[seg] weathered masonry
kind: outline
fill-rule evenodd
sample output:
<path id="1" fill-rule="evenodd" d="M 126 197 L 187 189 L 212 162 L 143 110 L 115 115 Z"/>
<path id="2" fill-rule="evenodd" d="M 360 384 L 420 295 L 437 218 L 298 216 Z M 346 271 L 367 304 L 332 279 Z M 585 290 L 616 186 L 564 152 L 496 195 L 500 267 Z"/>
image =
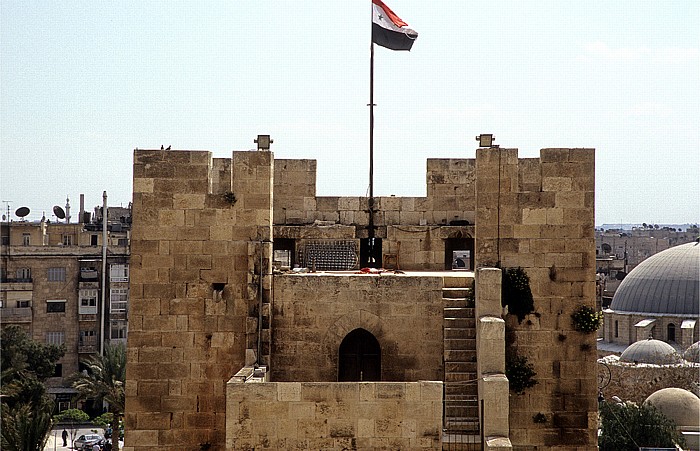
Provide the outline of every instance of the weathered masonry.
<path id="1" fill-rule="evenodd" d="M 214 158 L 206 151 L 135 150 L 127 381 L 126 450 L 271 449 L 440 449 L 452 440 L 473 439 L 485 449 L 597 449 L 597 400 L 595 337 L 574 331 L 569 315 L 581 305 L 595 306 L 594 149 L 542 149 L 539 158 L 519 159 L 517 149 L 481 148 L 474 159 L 428 159 L 426 197 L 379 197 L 371 210 L 365 197 L 317 197 L 315 189 L 316 163 L 312 160 L 277 160 L 267 151 L 233 152 L 232 158 Z M 536 310 L 521 323 L 502 315 L 499 268 L 520 266 L 528 272 Z M 521 395 L 509 394 L 504 359 L 506 343 L 533 362 L 539 383 Z M 546 421 L 533 423 L 533 416 L 542 413 Z"/>

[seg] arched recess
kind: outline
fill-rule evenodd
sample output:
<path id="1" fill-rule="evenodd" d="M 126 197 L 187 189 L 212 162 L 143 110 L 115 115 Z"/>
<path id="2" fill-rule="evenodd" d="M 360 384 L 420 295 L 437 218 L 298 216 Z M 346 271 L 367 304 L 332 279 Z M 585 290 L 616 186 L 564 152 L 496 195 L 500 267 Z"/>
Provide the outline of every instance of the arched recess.
<path id="1" fill-rule="evenodd" d="M 344 382 L 375 381 L 381 381 L 381 349 L 378 341 L 371 333 L 361 327 L 352 331 L 344 338 L 339 347 L 338 354 L 338 382 Z"/>
<path id="2" fill-rule="evenodd" d="M 386 355 L 385 342 L 387 338 L 380 317 L 366 310 L 357 310 L 346 314 L 336 320 L 329 328 L 323 339 L 322 349 L 324 349 L 328 365 L 320 376 L 324 380 L 337 380 L 340 345 L 347 335 L 356 329 L 363 329 L 373 335 L 378 342 L 383 355 Z"/>

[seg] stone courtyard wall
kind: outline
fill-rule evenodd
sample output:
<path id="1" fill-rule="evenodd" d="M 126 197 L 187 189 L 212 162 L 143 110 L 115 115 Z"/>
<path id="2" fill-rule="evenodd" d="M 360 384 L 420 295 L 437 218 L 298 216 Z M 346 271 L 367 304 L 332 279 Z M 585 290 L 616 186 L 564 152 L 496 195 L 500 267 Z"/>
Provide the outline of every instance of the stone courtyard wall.
<path id="1" fill-rule="evenodd" d="M 356 328 L 362 328 L 373 334 L 378 341 L 381 349 L 382 381 L 397 381 L 443 380 L 443 326 L 442 277 L 411 277 L 407 275 L 337 275 L 320 274 L 278 275 L 274 276 L 274 286 L 272 334 L 271 380 L 303 382 L 320 381 L 338 381 L 338 348 L 347 334 Z"/>
<path id="2" fill-rule="evenodd" d="M 603 390 L 603 395 L 609 402 L 614 395 L 625 401 L 630 401 L 640 404 L 651 394 L 661 389 L 670 387 L 681 388 L 693 392 L 700 397 L 700 364 L 689 363 L 673 365 L 631 364 L 617 361 L 613 358 L 607 357 L 601 360 L 606 362 L 607 367 L 610 371 L 610 382 Z M 603 380 L 607 380 L 608 374 L 605 366 L 601 364 L 598 368 L 600 376 Z"/>
<path id="3" fill-rule="evenodd" d="M 477 150 L 476 167 L 476 233 L 475 250 L 477 267 L 497 266 L 502 268 L 521 267 L 528 273 L 536 311 L 520 323 L 511 314 L 506 317 L 506 346 L 527 357 L 534 367 L 538 384 L 520 395 L 510 394 L 510 438 L 515 450 L 573 449 L 597 450 L 597 379 L 595 334 L 583 334 L 574 330 L 570 315 L 581 305 L 595 307 L 594 173 L 594 149 L 542 149 L 539 158 L 519 159 L 517 149 L 484 148 Z M 540 412 L 546 416 L 546 422 L 534 424 L 532 417 Z"/>
<path id="4" fill-rule="evenodd" d="M 393 383 L 387 382 L 337 383 L 291 382 L 243 383 L 231 381 L 227 385 L 227 425 L 226 450 L 279 449 L 338 450 L 359 449 L 384 449 L 407 450 L 441 449 L 442 421 L 442 382 Z"/>

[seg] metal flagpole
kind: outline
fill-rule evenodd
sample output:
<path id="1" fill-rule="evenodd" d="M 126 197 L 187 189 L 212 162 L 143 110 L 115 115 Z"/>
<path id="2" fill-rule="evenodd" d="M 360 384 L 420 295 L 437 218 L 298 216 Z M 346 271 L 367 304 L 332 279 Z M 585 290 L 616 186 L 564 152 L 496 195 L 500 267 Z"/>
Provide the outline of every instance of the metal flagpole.
<path id="1" fill-rule="evenodd" d="M 374 76 L 374 43 L 372 37 L 372 33 L 370 33 L 371 50 L 370 55 L 370 101 L 369 105 L 370 111 L 370 122 L 369 151 L 369 189 L 368 208 L 369 212 L 368 229 L 368 264 L 374 260 L 374 239 L 375 235 L 374 222 L 374 189 L 373 185 L 374 171 L 373 155 L 374 153 L 374 141 L 373 137 L 374 127 Z M 374 8 L 370 0 L 372 14 L 370 22 L 372 27 L 373 22 Z"/>

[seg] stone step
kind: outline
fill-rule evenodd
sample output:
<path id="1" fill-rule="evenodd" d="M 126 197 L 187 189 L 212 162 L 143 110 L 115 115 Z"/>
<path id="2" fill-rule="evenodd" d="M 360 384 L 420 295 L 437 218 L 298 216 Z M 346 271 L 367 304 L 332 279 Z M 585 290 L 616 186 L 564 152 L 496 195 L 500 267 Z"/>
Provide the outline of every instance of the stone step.
<path id="1" fill-rule="evenodd" d="M 444 339 L 444 349 L 449 350 L 471 350 L 475 349 L 475 337 L 471 337 L 467 338 L 460 338 Z"/>
<path id="2" fill-rule="evenodd" d="M 478 418 L 478 405 L 450 404 L 446 402 L 444 408 L 446 418 L 453 418 L 460 417 L 458 418 L 471 417 Z"/>
<path id="3" fill-rule="evenodd" d="M 465 275 L 463 276 L 443 277 L 443 287 L 447 288 L 471 287 L 474 279 L 472 275 Z"/>
<path id="4" fill-rule="evenodd" d="M 443 314 L 444 318 L 474 318 L 474 309 L 465 307 L 443 307 Z"/>
<path id="5" fill-rule="evenodd" d="M 449 383 L 444 384 L 444 397 L 459 397 L 462 399 L 469 400 L 469 402 L 476 403 L 478 398 L 478 387 L 476 383 L 471 384 Z"/>
<path id="6" fill-rule="evenodd" d="M 456 339 L 471 338 L 475 338 L 475 328 L 444 328 L 443 335 L 444 339 Z"/>
<path id="7" fill-rule="evenodd" d="M 455 432 L 459 431 L 466 432 L 479 432 L 479 421 L 478 417 L 474 416 L 475 417 L 470 416 L 466 417 L 445 417 L 444 431 Z"/>
<path id="8" fill-rule="evenodd" d="M 474 308 L 474 303 L 466 298 L 442 298 L 443 307 L 447 308 L 451 307 L 468 308 Z"/>
<path id="9" fill-rule="evenodd" d="M 476 361 L 476 350 L 453 350 L 445 349 L 444 352 L 444 361 L 459 362 L 467 362 Z"/>
<path id="10" fill-rule="evenodd" d="M 443 318 L 443 328 L 475 328 L 475 318 Z"/>
<path id="11" fill-rule="evenodd" d="M 476 372 L 450 372 L 445 374 L 445 383 L 454 382 L 471 382 L 476 383 Z"/>
<path id="12" fill-rule="evenodd" d="M 471 372 L 476 373 L 477 366 L 476 362 L 461 362 L 445 361 L 444 366 L 445 364 L 445 373 L 462 372 Z"/>
<path id="13" fill-rule="evenodd" d="M 442 288 L 442 294 L 443 298 L 453 299 L 458 298 L 464 298 L 471 297 L 472 290 L 469 288 L 460 287 L 458 288 Z"/>

